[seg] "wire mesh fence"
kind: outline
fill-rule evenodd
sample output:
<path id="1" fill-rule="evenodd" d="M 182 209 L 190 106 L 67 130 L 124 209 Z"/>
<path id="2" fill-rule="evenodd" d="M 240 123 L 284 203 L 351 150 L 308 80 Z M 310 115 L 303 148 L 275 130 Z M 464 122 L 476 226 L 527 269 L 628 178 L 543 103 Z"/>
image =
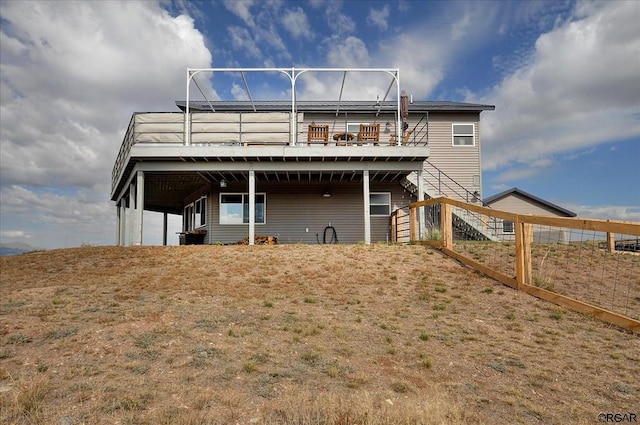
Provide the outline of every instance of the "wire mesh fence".
<path id="1" fill-rule="evenodd" d="M 411 204 L 409 214 L 408 233 L 411 241 L 442 247 L 445 252 L 470 265 L 476 267 L 509 285 L 539 297 L 580 311 L 587 312 L 633 330 L 640 330 L 640 223 L 546 217 L 529 215 L 524 216 L 486 208 L 446 198 L 440 198 Z M 405 241 L 407 224 L 405 219 L 403 226 Z M 472 222 L 470 217 L 481 217 L 480 221 Z M 470 214 L 460 213 L 466 208 Z"/>

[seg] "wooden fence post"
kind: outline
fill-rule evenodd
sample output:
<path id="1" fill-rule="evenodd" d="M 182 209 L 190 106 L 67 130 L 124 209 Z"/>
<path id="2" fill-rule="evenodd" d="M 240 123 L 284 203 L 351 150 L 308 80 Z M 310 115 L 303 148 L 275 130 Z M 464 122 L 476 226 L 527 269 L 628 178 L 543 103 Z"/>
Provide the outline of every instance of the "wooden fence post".
<path id="1" fill-rule="evenodd" d="M 516 244 L 516 278 L 518 290 L 522 290 L 522 285 L 531 285 L 532 281 L 531 245 L 533 240 L 533 225 L 529 223 L 523 223 L 517 220 L 514 224 L 515 228 Z"/>
<path id="2" fill-rule="evenodd" d="M 614 253 L 615 251 L 615 234 L 611 232 L 607 232 L 606 237 L 607 235 L 607 251 L 610 253 Z"/>
<path id="3" fill-rule="evenodd" d="M 453 250 L 453 245 L 452 208 L 450 204 L 445 203 L 441 203 L 441 223 L 442 241 L 443 247 Z"/>
<path id="4" fill-rule="evenodd" d="M 417 208 L 410 208 L 409 215 L 410 237 L 410 242 L 413 242 L 418 240 L 417 233 L 418 233 L 417 228 L 418 227 L 417 218 L 418 214 L 417 213 Z"/>
<path id="5" fill-rule="evenodd" d="M 392 213 L 391 218 L 391 243 L 396 243 L 397 241 L 397 230 L 398 232 L 397 225 L 397 220 L 398 212 L 401 210 L 397 210 Z"/>

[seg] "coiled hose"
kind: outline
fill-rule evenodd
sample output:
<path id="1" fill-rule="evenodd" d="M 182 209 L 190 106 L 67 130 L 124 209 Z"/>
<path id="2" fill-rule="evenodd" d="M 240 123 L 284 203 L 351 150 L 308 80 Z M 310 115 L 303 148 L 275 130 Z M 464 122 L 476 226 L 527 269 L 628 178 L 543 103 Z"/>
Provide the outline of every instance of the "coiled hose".
<path id="1" fill-rule="evenodd" d="M 324 230 L 323 235 L 323 239 L 322 244 L 337 244 L 338 242 L 337 232 L 333 226 L 327 226 Z M 318 233 L 316 233 L 316 237 L 318 244 L 321 244 Z M 328 242 L 327 241 L 327 232 L 330 232 L 330 238 Z"/>

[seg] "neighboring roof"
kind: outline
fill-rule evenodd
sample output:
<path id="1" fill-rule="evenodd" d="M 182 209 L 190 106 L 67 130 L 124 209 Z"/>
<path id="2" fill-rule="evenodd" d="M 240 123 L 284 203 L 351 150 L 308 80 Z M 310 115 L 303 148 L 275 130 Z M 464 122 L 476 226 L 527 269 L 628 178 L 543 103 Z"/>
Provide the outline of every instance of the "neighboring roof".
<path id="1" fill-rule="evenodd" d="M 486 205 L 490 204 L 497 201 L 510 195 L 516 194 L 530 199 L 551 209 L 555 210 L 564 215 L 570 217 L 575 217 L 577 214 L 571 211 L 528 193 L 516 187 L 515 187 L 502 192 L 491 196 L 484 199 L 483 202 Z"/>
<path id="2" fill-rule="evenodd" d="M 319 112 L 354 111 L 361 112 L 369 110 L 390 112 L 398 110 L 396 101 L 375 102 L 369 101 L 297 101 L 296 106 L 298 111 L 305 112 Z M 256 110 L 263 111 L 291 111 L 291 101 L 239 101 L 190 101 L 190 111 L 211 111 L 211 107 L 217 111 L 254 111 L 254 105 Z M 422 112 L 439 111 L 460 112 L 465 111 L 480 112 L 486 110 L 495 110 L 495 106 L 491 105 L 443 101 L 415 101 L 409 104 L 409 112 L 418 113 Z M 184 112 L 186 101 L 175 101 L 176 105 Z"/>

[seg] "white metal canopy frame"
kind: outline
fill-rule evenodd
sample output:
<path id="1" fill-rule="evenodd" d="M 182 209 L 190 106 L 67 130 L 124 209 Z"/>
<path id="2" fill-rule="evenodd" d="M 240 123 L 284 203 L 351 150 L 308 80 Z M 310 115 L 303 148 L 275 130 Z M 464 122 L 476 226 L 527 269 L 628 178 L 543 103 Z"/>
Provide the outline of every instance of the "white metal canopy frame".
<path id="1" fill-rule="evenodd" d="M 291 111 L 293 116 L 296 111 L 296 85 L 299 77 L 306 73 L 313 72 L 328 72 L 332 73 L 339 72 L 343 74 L 340 92 L 338 99 L 338 112 L 342 98 L 346 77 L 349 72 L 378 73 L 386 73 L 392 77 L 391 81 L 382 101 L 385 102 L 394 85 L 396 86 L 397 118 L 397 128 L 404 132 L 401 122 L 404 111 L 401 111 L 401 105 L 402 101 L 401 97 L 399 68 L 293 68 L 187 68 L 186 81 L 186 102 L 184 118 L 184 142 L 185 146 L 191 145 L 191 135 L 189 123 L 190 109 L 190 98 L 191 82 L 192 80 L 210 107 L 213 112 L 214 110 L 213 106 L 198 84 L 195 76 L 201 73 L 228 72 L 235 72 L 240 73 L 245 86 L 249 99 L 253 106 L 255 112 L 255 107 L 249 86 L 244 73 L 251 72 L 274 72 L 283 74 L 289 78 L 291 86 Z M 293 145 L 297 144 L 297 132 L 293 132 Z M 376 103 L 380 105 L 380 100 L 376 98 Z"/>

